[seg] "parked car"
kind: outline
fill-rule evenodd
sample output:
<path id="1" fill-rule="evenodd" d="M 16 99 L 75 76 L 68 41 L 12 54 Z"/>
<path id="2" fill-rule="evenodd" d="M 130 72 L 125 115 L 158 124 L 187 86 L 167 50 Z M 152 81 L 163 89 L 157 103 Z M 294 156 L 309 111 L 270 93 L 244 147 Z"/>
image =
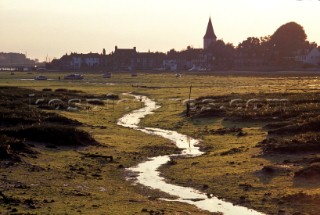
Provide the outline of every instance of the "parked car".
<path id="1" fill-rule="evenodd" d="M 37 76 L 33 79 L 36 80 L 47 80 L 47 77 L 42 75 L 38 75 L 40 76 Z"/>
<path id="2" fill-rule="evenodd" d="M 72 74 L 64 76 L 64 79 L 69 80 L 83 80 L 84 78 L 84 76 L 80 74 Z"/>
<path id="3" fill-rule="evenodd" d="M 103 76 L 103 78 L 111 78 L 112 76 L 112 74 L 110 73 L 104 73 Z"/>

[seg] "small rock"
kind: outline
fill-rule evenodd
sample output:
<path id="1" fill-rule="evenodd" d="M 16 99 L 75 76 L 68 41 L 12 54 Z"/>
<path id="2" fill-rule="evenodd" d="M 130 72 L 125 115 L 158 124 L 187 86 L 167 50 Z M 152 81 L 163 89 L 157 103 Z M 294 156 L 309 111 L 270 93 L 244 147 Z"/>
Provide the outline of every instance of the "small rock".
<path id="1" fill-rule="evenodd" d="M 209 199 L 211 199 L 213 195 L 209 193 L 206 194 Z"/>
<path id="2" fill-rule="evenodd" d="M 242 137 L 246 135 L 244 132 L 241 131 L 237 133 L 236 136 L 238 137 Z"/>
<path id="3" fill-rule="evenodd" d="M 204 189 L 208 189 L 210 187 L 206 184 L 205 184 L 201 187 Z"/>
<path id="4" fill-rule="evenodd" d="M 246 197 L 244 196 L 240 196 L 239 200 L 240 198 L 240 203 L 244 203 L 246 201 Z"/>
<path id="5" fill-rule="evenodd" d="M 169 159 L 171 160 L 167 163 L 170 165 L 176 165 L 177 163 L 177 161 L 172 158 Z"/>
<path id="6" fill-rule="evenodd" d="M 149 211 L 145 208 L 144 208 L 140 211 L 143 212 L 147 212 Z"/>
<path id="7" fill-rule="evenodd" d="M 269 174 L 273 174 L 275 171 L 273 167 L 269 166 L 265 166 L 262 168 L 262 172 Z"/>

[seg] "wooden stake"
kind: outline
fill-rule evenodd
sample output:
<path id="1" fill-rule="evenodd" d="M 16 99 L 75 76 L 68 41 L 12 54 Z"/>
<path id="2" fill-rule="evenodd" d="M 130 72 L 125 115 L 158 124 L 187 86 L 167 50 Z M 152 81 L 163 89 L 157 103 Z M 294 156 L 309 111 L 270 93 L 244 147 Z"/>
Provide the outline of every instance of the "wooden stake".
<path id="1" fill-rule="evenodd" d="M 187 105 L 187 107 L 186 114 L 188 118 L 190 115 L 190 104 L 191 96 L 192 84 L 190 87 L 189 96 L 189 100 L 186 105 Z"/>

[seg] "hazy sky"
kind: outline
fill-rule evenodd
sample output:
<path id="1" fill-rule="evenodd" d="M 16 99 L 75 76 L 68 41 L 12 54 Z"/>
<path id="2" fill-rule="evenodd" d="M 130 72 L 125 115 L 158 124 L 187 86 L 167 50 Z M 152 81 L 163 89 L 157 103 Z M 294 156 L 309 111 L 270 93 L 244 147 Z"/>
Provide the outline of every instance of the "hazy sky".
<path id="1" fill-rule="evenodd" d="M 28 57 L 44 60 L 48 54 L 51 59 L 55 57 L 60 58 L 63 54 L 72 52 L 87 53 L 91 51 L 101 53 L 104 47 L 108 53 L 113 52 L 115 44 L 120 48 L 131 48 L 136 46 L 138 51 L 167 51 L 173 48 L 177 50 L 185 49 L 189 45 L 198 48 L 202 47 L 205 32 L 209 17 L 211 16 L 214 29 L 218 38 L 236 45 L 250 36 L 260 37 L 273 34 L 276 29 L 287 22 L 294 21 L 302 25 L 306 32 L 309 41 L 316 41 L 320 46 L 320 1 L 316 0 L 183 0 L 0 0 L 0 52 L 14 52 L 27 53 Z"/>

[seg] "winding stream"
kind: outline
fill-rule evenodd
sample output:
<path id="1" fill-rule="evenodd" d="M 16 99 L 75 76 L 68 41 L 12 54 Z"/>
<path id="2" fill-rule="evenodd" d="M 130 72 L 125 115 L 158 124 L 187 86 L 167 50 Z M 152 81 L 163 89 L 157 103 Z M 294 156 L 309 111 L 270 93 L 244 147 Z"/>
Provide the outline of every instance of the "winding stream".
<path id="1" fill-rule="evenodd" d="M 135 167 L 129 168 L 129 170 L 137 173 L 136 180 L 139 183 L 152 189 L 157 189 L 161 191 L 177 197 L 177 199 L 172 200 L 166 199 L 162 199 L 168 201 L 175 201 L 187 203 L 195 206 L 201 209 L 213 212 L 220 212 L 226 214 L 246 215 L 251 214 L 263 214 L 261 213 L 242 206 L 233 205 L 232 203 L 221 200 L 216 197 L 208 197 L 206 194 L 192 188 L 184 187 L 167 183 L 164 178 L 160 176 L 159 167 L 167 163 L 171 157 L 182 156 L 199 156 L 203 154 L 197 145 L 199 141 L 175 131 L 147 127 L 143 128 L 138 126 L 140 120 L 147 115 L 152 114 L 154 110 L 155 110 L 161 107 L 154 101 L 145 96 L 133 96 L 137 99 L 140 99 L 146 106 L 142 108 L 125 115 L 118 120 L 118 125 L 134 129 L 149 134 L 161 136 L 174 142 L 178 148 L 182 149 L 182 154 L 174 154 L 163 156 L 154 157 L 140 164 Z"/>

